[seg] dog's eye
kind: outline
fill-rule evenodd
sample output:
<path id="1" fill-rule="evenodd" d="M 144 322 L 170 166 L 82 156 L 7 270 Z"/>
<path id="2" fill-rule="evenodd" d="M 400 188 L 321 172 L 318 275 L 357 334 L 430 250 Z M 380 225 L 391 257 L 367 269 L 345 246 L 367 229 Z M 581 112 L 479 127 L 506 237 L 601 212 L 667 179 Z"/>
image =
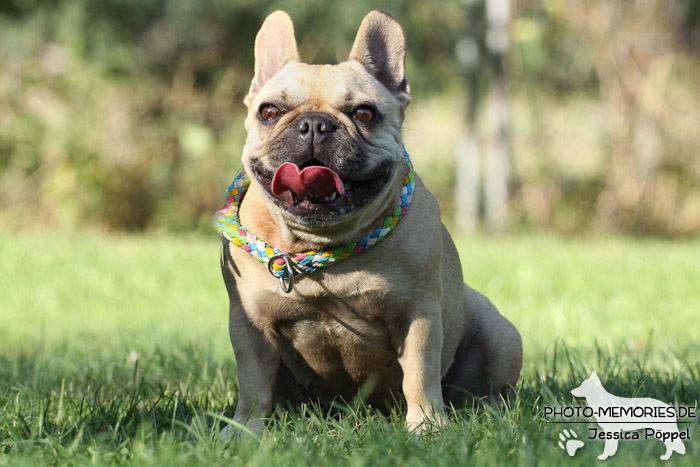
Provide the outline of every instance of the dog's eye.
<path id="1" fill-rule="evenodd" d="M 271 105 L 266 105 L 261 108 L 260 113 L 261 118 L 266 121 L 272 120 L 278 117 L 282 114 L 281 110 L 275 106 Z"/>
<path id="2" fill-rule="evenodd" d="M 375 116 L 374 112 L 371 108 L 367 107 L 361 107 L 356 109 L 353 115 L 355 119 L 365 122 L 371 121 Z"/>

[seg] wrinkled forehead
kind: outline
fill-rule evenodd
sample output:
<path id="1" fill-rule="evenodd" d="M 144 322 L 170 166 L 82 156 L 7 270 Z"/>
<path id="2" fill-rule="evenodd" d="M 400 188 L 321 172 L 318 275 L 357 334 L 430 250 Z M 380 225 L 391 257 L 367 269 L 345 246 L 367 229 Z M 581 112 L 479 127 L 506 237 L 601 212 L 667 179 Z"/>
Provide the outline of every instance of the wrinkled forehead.
<path id="1" fill-rule="evenodd" d="M 372 104 L 382 107 L 390 106 L 393 96 L 367 72 L 361 64 L 354 62 L 346 62 L 336 65 L 312 65 L 301 63 L 290 63 L 286 65 L 265 85 L 254 99 L 253 103 L 259 105 L 263 103 L 276 103 L 283 104 L 290 109 L 303 105 L 313 108 L 322 108 L 326 106 L 338 107 L 346 105 Z"/>

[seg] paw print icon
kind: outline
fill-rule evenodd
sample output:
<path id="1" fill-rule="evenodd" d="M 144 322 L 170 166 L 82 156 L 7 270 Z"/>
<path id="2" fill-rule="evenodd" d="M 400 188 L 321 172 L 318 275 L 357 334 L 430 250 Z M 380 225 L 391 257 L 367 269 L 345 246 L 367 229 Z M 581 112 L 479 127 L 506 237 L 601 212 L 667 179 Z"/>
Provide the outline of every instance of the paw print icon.
<path id="1" fill-rule="evenodd" d="M 579 439 L 577 434 L 573 430 L 565 429 L 559 433 L 560 442 L 559 440 L 558 445 L 561 449 L 566 451 L 569 456 L 574 456 L 579 449 L 584 446 L 584 442 Z"/>

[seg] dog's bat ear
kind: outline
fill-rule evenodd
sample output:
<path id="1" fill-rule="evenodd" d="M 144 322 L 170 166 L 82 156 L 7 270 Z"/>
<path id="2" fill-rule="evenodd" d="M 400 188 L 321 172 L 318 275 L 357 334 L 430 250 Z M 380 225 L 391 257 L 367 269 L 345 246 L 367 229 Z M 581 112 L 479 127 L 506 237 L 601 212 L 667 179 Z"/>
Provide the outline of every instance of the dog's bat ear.
<path id="1" fill-rule="evenodd" d="M 400 25 L 391 14 L 382 10 L 374 10 L 363 19 L 354 42 L 349 59 L 362 63 L 367 70 L 371 74 L 400 100 L 403 106 L 407 105 L 410 101 L 409 86 L 405 76 L 405 66 L 406 42 L 403 30 Z"/>
<path id="2" fill-rule="evenodd" d="M 265 20 L 256 37 L 255 46 L 255 75 L 249 92 L 244 101 L 247 106 L 258 91 L 285 65 L 289 62 L 300 61 L 295 38 L 293 22 L 286 12 L 279 10 L 270 14 Z"/>

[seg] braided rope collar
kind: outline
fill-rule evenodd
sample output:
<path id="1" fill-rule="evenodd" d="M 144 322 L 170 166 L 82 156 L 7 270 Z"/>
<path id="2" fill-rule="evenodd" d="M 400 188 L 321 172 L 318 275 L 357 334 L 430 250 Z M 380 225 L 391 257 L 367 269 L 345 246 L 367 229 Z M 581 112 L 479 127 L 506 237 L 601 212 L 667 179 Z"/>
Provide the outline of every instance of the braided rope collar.
<path id="1" fill-rule="evenodd" d="M 279 279 L 282 290 L 287 293 L 291 292 L 295 276 L 313 272 L 320 268 L 329 266 L 349 257 L 366 250 L 378 243 L 391 232 L 405 213 L 412 199 L 414 187 L 414 174 L 409 155 L 404 148 L 406 160 L 406 173 L 400 195 L 400 203 L 395 208 L 392 215 L 388 217 L 369 234 L 352 243 L 327 250 L 313 250 L 301 253 L 286 253 L 269 245 L 248 231 L 240 224 L 239 205 L 250 184 L 250 179 L 242 169 L 227 189 L 225 204 L 215 213 L 215 227 L 221 236 L 244 250 L 259 262 L 267 265 L 270 273 Z"/>

